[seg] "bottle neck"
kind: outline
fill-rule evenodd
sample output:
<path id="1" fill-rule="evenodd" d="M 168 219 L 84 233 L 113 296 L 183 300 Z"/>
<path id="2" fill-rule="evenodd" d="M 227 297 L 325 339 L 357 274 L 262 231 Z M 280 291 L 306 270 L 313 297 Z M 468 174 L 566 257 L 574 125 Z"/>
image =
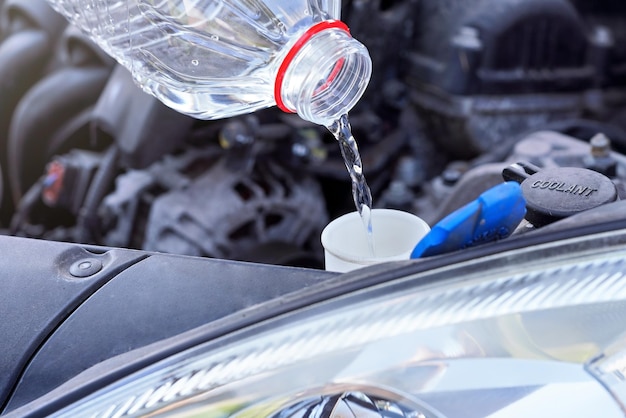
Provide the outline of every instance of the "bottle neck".
<path id="1" fill-rule="evenodd" d="M 353 108 L 364 93 L 370 79 L 372 64 L 367 49 L 359 42 L 350 36 L 347 26 L 340 21 L 325 21 L 312 26 L 294 45 L 283 60 L 276 79 L 275 99 L 278 106 L 284 111 L 298 113 L 303 119 L 326 126 L 330 125 Z"/>

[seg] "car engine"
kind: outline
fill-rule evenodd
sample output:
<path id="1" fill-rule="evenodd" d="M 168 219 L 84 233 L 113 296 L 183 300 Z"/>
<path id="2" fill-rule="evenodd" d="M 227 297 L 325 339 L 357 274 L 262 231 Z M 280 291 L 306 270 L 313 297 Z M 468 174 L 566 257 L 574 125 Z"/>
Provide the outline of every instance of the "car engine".
<path id="1" fill-rule="evenodd" d="M 0 233 L 35 238 L 321 269 L 324 254 L 318 237 L 329 220 L 354 209 L 348 176 L 337 143 L 327 130 L 274 108 L 226 120 L 198 121 L 172 111 L 136 86 L 127 72 L 41 0 L 0 0 Z M 353 34 L 369 48 L 375 70 L 368 91 L 349 116 L 376 207 L 396 208 L 417 214 L 431 225 L 503 180 L 502 171 L 517 163 L 563 174 L 562 184 L 544 183 L 565 193 L 587 193 L 575 187 L 585 182 L 560 169 L 585 168 L 601 174 L 616 190 L 618 200 L 626 194 L 623 185 L 626 175 L 626 3 L 606 0 L 345 0 L 342 13 Z M 516 234 L 558 223 L 563 218 L 539 215 L 540 219 L 519 229 Z"/>

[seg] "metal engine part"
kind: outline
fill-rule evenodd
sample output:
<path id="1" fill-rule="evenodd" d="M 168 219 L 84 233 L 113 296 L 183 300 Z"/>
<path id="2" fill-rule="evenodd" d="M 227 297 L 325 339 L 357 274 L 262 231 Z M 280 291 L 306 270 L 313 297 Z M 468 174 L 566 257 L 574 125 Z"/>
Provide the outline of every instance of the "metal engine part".
<path id="1" fill-rule="evenodd" d="M 250 261 L 261 261 L 287 265 L 319 266 L 319 252 L 315 254 L 319 235 L 327 220 L 323 196 L 318 183 L 309 175 L 299 175 L 271 161 L 259 161 L 250 171 L 233 169 L 218 147 L 209 147 L 201 150 L 193 149 L 179 156 L 171 156 L 143 171 L 135 170 L 118 177 L 116 191 L 105 198 L 100 211 L 108 231 L 104 239 L 106 245 L 133 246 L 154 251 Z"/>
<path id="2" fill-rule="evenodd" d="M 421 29 L 407 58 L 407 79 L 411 86 L 411 99 L 435 136 L 457 157 L 470 158 L 487 151 L 510 136 L 542 127 L 549 122 L 592 114 L 596 118 L 605 118 L 609 110 L 626 103 L 626 96 L 623 91 L 623 43 L 616 42 L 622 32 L 623 15 L 616 18 L 612 11 L 611 2 L 601 2 L 591 9 L 566 0 L 470 0 L 466 1 L 440 0 L 425 0 L 420 3 L 418 25 Z"/>
<path id="3" fill-rule="evenodd" d="M 610 141 L 602 134 L 597 135 L 590 143 L 564 134 L 552 131 L 539 131 L 522 138 L 515 146 L 511 153 L 502 161 L 472 167 L 471 163 L 459 161 L 449 164 L 442 174 L 431 181 L 425 189 L 425 194 L 414 202 L 413 210 L 420 216 L 432 224 L 442 219 L 443 217 L 473 200 L 486 190 L 503 181 L 503 170 L 510 165 L 521 161 L 530 163 L 546 169 L 564 167 L 588 168 L 606 175 L 616 184 L 620 197 L 626 196 L 624 189 L 626 178 L 626 156 L 610 150 Z"/>

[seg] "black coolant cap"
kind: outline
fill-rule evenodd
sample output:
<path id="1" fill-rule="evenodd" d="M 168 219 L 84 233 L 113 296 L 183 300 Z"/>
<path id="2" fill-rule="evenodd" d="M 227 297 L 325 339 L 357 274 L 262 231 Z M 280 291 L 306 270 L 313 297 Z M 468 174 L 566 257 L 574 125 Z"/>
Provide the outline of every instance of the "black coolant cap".
<path id="1" fill-rule="evenodd" d="M 540 169 L 527 163 L 517 163 L 507 168 L 503 173 L 505 179 L 521 182 L 522 191 L 527 203 L 527 210 L 526 219 L 535 226 L 539 227 L 576 214 L 617 200 L 618 196 L 616 186 L 609 178 L 597 172 L 588 169 L 573 167 L 565 167 Z"/>

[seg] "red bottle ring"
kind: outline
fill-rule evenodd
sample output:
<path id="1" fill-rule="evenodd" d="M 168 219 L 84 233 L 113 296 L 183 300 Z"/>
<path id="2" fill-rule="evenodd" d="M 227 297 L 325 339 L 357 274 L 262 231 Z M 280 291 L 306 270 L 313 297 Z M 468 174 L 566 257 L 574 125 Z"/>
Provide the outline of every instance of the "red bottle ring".
<path id="1" fill-rule="evenodd" d="M 282 100 L 281 93 L 285 75 L 288 68 L 297 54 L 313 36 L 322 31 L 333 28 L 337 28 L 343 30 L 349 34 L 350 32 L 348 26 L 340 20 L 327 20 L 318 23 L 310 27 L 297 41 L 292 47 L 285 57 L 279 68 L 276 78 L 274 91 L 275 101 L 278 107 L 285 112 L 290 113 L 295 113 L 295 110 L 289 109 Z M 345 60 L 341 59 L 335 66 L 323 88 L 329 85 L 339 72 Z"/>

